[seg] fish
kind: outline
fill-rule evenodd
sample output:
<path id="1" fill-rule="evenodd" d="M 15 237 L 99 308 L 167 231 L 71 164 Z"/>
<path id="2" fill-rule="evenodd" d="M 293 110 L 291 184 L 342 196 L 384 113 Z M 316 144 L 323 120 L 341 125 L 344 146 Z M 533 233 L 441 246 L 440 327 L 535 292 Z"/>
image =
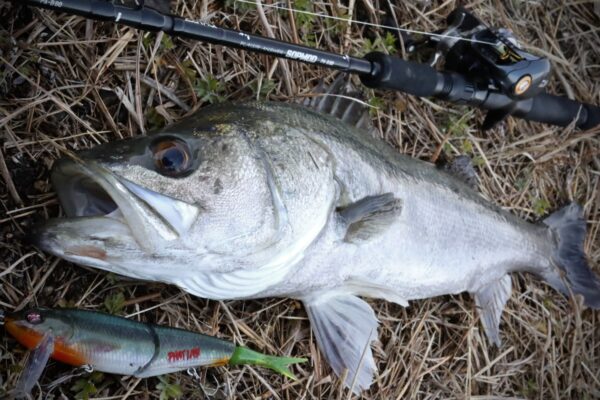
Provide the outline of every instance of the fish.
<path id="1" fill-rule="evenodd" d="M 449 169 L 403 155 L 355 124 L 364 124 L 363 111 L 330 91 L 308 106 L 271 102 L 226 103 L 214 105 L 149 135 L 104 144 L 55 162 L 51 179 L 67 217 L 51 219 L 30 234 L 33 242 L 41 249 L 72 262 L 139 279 L 169 283 L 199 297 L 218 300 L 287 297 L 302 301 L 318 345 L 334 371 L 355 392 L 369 388 L 376 370 L 370 345 L 377 337 L 378 319 L 365 298 L 382 299 L 408 307 L 409 301 L 465 292 L 473 295 L 484 331 L 492 344 L 501 345 L 499 326 L 503 309 L 511 293 L 511 272 L 530 272 L 561 293 L 582 295 L 587 306 L 600 309 L 600 281 L 588 264 L 583 246 L 587 230 L 582 207 L 573 202 L 537 224 L 525 221 L 485 199 L 473 186 L 468 163 L 456 163 Z"/>
<path id="2" fill-rule="evenodd" d="M 29 392 L 39 377 L 49 357 L 75 367 L 89 366 L 95 370 L 112 374 L 127 375 L 143 378 L 156 376 L 202 366 L 255 365 L 270 369 L 292 379 L 297 379 L 287 366 L 297 363 L 306 362 L 305 358 L 283 357 L 266 355 L 243 346 L 236 346 L 233 342 L 186 330 L 137 321 L 109 314 L 79 309 L 56 309 L 40 307 L 16 313 L 7 313 L 4 322 L 5 328 L 17 341 L 30 350 L 35 350 L 34 356 L 30 358 L 37 361 L 34 368 L 25 368 L 24 392 Z"/>

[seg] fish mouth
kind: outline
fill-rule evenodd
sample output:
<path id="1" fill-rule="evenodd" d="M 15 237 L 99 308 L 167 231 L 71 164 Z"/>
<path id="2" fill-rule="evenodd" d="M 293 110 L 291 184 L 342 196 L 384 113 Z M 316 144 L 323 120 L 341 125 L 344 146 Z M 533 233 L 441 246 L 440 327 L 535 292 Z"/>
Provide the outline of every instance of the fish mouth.
<path id="1" fill-rule="evenodd" d="M 118 204 L 114 201 L 107 190 L 99 183 L 100 179 L 88 168 L 82 165 L 80 166 L 73 162 L 61 160 L 54 167 L 52 175 L 52 182 L 54 186 L 65 214 L 70 218 L 81 217 L 87 217 L 108 216 L 112 214 L 116 216 L 120 212 Z"/>
<path id="2" fill-rule="evenodd" d="M 107 167 L 93 161 L 81 162 L 68 159 L 58 160 L 53 169 L 51 180 L 67 217 L 48 221 L 35 235 L 34 243 L 43 248 L 56 247 L 56 243 L 52 246 L 45 245 L 44 241 L 57 242 L 56 238 L 67 231 L 74 235 L 97 237 L 101 236 L 110 237 L 109 233 L 117 234 L 131 244 L 132 239 L 142 249 L 149 253 L 154 253 L 168 245 L 186 233 L 199 216 L 200 210 L 198 206 L 153 191 L 117 175 Z M 96 259 L 106 259 L 106 248 L 87 243 L 83 240 L 71 241 L 77 243 L 77 252 Z M 60 252 L 50 248 L 49 251 L 63 256 L 67 240 L 61 240 L 63 247 Z"/>

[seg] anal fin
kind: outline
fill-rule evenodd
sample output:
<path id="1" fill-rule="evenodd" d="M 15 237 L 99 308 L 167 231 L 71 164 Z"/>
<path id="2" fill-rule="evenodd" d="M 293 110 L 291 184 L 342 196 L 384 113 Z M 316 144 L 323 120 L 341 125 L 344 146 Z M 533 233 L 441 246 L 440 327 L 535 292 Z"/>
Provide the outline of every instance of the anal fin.
<path id="1" fill-rule="evenodd" d="M 372 309 L 366 302 L 355 296 L 343 293 L 324 293 L 312 295 L 303 299 L 318 345 L 336 374 L 340 376 L 347 370 L 345 385 L 351 388 L 356 393 L 368 388 L 371 384 L 376 367 L 374 362 L 370 345 L 377 337 L 378 321 Z"/>
<path id="2" fill-rule="evenodd" d="M 476 305 L 479 311 L 482 324 L 489 340 L 499 347 L 501 343 L 499 331 L 499 326 L 502 312 L 510 296 L 512 285 L 510 275 L 507 274 L 498 280 L 493 282 L 482 288 L 474 294 Z"/>

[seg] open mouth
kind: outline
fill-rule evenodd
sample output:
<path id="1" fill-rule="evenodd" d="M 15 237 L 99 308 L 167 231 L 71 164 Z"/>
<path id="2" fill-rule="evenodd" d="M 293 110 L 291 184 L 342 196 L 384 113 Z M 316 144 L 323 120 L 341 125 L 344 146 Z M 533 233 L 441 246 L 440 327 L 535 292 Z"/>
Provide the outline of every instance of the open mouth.
<path id="1" fill-rule="evenodd" d="M 199 207 L 153 191 L 119 176 L 108 169 L 94 162 L 84 164 L 67 159 L 62 159 L 55 164 L 52 174 L 52 181 L 67 217 L 71 218 L 92 217 L 103 217 L 116 219 L 127 225 L 138 243 L 144 247 L 155 247 L 157 243 L 176 239 L 188 230 L 199 215 Z"/>
<path id="2" fill-rule="evenodd" d="M 52 178 L 52 182 L 66 215 L 70 218 L 81 217 L 116 216 L 121 213 L 118 204 L 104 187 L 100 184 L 101 178 L 82 165 L 69 160 L 58 160 L 53 169 Z"/>
<path id="3" fill-rule="evenodd" d="M 61 175 L 59 179 L 55 174 L 54 180 L 54 184 L 64 210 L 68 217 L 84 217 L 105 216 L 117 211 L 119 207 L 106 190 L 92 178 L 84 174 Z"/>

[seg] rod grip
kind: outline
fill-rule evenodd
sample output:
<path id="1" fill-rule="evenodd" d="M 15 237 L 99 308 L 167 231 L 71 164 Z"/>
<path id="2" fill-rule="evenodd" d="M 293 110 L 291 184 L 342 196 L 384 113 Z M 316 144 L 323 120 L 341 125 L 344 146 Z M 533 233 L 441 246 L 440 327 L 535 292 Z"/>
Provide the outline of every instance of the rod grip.
<path id="1" fill-rule="evenodd" d="M 600 125 L 600 107 L 571 100 L 563 96 L 557 96 L 546 93 L 542 93 L 526 101 L 531 103 L 529 107 L 517 107 L 518 110 L 512 115 L 528 120 L 546 123 L 559 126 L 567 126 L 577 118 L 576 126 L 581 129 L 589 129 L 594 127 Z"/>
<path id="2" fill-rule="evenodd" d="M 369 60 L 374 65 L 371 74 L 367 74 L 359 75 L 363 84 L 369 87 L 396 90 L 421 97 L 427 97 L 437 95 L 440 91 L 440 85 L 443 85 L 444 78 L 442 74 L 429 65 L 405 60 L 398 57 L 388 55 L 378 52 L 373 52 L 366 55 L 365 59 Z"/>

